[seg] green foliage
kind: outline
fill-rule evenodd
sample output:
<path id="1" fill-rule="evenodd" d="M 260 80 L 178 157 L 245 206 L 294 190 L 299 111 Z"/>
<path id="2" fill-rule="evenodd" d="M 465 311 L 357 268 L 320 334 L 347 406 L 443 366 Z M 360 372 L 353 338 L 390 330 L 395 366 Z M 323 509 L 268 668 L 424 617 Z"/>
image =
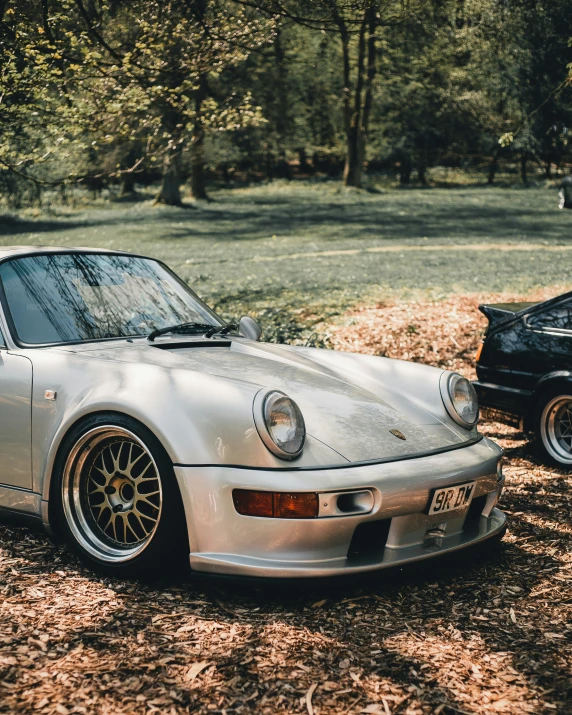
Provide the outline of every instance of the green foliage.
<path id="1" fill-rule="evenodd" d="M 249 90 L 216 93 L 225 71 L 240 64 L 272 34 L 272 20 L 256 19 L 250 10 L 223 0 L 203 0 L 191 3 L 155 0 L 113 1 L 58 0 L 52 3 L 29 0 L 22 2 L 9 2 L 2 17 L 3 57 L 0 85 L 4 97 L 0 160 L 5 166 L 16 169 L 45 162 L 57 149 L 59 162 L 72 152 L 93 163 L 94 155 L 125 146 L 124 157 L 136 145 L 147 163 L 158 162 L 179 150 L 198 124 L 212 131 L 230 131 L 263 120 Z"/>
<path id="2" fill-rule="evenodd" d="M 404 183 L 415 177 L 424 183 L 432 166 L 489 165 L 489 182 L 494 181 L 500 159 L 516 156 L 522 164 L 523 180 L 529 160 L 543 166 L 547 174 L 570 159 L 569 135 L 572 124 L 572 20 L 568 0 L 540 3 L 527 0 L 407 0 L 176 0 L 0 0 L 0 192 L 31 201 L 41 187 L 80 181 L 96 191 L 105 181 L 146 182 L 163 179 L 160 201 L 180 203 L 179 185 L 188 178 L 195 197 L 205 198 L 206 169 L 228 181 L 234 177 L 292 178 L 293 172 L 339 175 L 345 160 L 345 183 L 360 187 L 362 167 L 396 171 Z"/>

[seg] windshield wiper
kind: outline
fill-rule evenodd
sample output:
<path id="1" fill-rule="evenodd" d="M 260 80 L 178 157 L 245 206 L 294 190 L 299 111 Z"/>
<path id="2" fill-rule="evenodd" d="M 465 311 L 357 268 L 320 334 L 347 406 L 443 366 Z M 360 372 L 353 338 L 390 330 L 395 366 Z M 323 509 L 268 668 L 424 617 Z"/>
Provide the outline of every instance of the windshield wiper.
<path id="1" fill-rule="evenodd" d="M 211 330 L 214 326 L 211 324 L 195 322 L 188 322 L 156 329 L 147 336 L 148 341 L 153 342 L 158 337 L 164 334 L 172 332 L 206 332 Z"/>
<path id="2" fill-rule="evenodd" d="M 205 332 L 205 337 L 210 338 L 216 335 L 225 335 L 234 330 L 237 330 L 238 326 L 234 324 L 228 324 L 222 328 L 214 326 L 206 333 Z"/>

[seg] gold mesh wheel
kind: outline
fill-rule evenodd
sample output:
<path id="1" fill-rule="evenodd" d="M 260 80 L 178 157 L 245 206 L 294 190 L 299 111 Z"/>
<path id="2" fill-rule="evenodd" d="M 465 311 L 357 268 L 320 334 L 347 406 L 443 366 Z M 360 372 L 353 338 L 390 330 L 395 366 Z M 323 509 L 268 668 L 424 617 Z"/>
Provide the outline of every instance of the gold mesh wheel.
<path id="1" fill-rule="evenodd" d="M 162 509 L 162 489 L 159 471 L 150 451 L 138 437 L 124 428 L 111 425 L 103 425 L 85 433 L 75 444 L 66 460 L 62 483 L 62 499 L 65 516 L 73 535 L 84 549 L 93 556 L 107 562 L 118 563 L 129 560 L 140 554 L 150 542 L 158 526 Z"/>

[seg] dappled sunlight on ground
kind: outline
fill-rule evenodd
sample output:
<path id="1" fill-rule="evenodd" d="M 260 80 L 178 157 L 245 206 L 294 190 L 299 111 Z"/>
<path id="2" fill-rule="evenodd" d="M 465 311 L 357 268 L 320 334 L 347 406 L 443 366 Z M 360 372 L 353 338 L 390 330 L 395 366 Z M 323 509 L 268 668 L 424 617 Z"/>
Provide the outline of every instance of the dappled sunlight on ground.
<path id="1" fill-rule="evenodd" d="M 469 553 L 458 560 L 380 574 L 375 580 L 274 589 L 228 582 L 192 581 L 180 576 L 172 584 L 152 585 L 101 578 L 81 567 L 64 546 L 51 543 L 45 535 L 22 528 L 0 527 L 0 594 L 0 712 L 107 713 L 259 712 L 264 713 L 308 712 L 308 701 L 314 713 L 517 713 L 565 712 L 572 696 L 570 585 L 572 581 L 572 479 L 567 475 L 540 465 L 521 434 L 501 425 L 484 425 L 485 433 L 495 436 L 507 451 L 507 484 L 502 505 L 510 516 L 510 531 L 494 554 Z"/>

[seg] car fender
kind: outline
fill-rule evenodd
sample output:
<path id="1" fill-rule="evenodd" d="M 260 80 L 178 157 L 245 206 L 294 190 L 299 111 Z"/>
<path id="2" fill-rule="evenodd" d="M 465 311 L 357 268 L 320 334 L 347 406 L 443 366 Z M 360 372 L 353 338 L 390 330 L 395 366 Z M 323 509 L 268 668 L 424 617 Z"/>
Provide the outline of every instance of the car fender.
<path id="1" fill-rule="evenodd" d="M 53 467 L 60 445 L 73 426 L 87 416 L 103 412 L 116 412 L 133 418 L 151 430 L 162 444 L 173 463 L 205 463 L 223 461 L 231 451 L 235 459 L 248 455 L 251 464 L 272 457 L 258 437 L 252 415 L 252 402 L 258 388 L 248 383 L 202 375 L 183 370 L 169 370 L 153 365 L 137 365 L 71 356 L 62 352 L 38 351 L 32 357 L 34 368 L 34 383 L 32 399 L 32 460 L 35 491 L 48 498 Z M 219 404 L 224 398 L 225 410 L 215 416 L 214 404 Z M 55 399 L 47 399 L 46 390 L 55 395 Z"/>
<path id="2" fill-rule="evenodd" d="M 528 401 L 528 407 L 524 416 L 523 423 L 523 428 L 525 432 L 529 432 L 533 430 L 533 425 L 536 409 L 542 397 L 547 391 L 552 389 L 557 385 L 568 385 L 572 391 L 572 371 L 568 370 L 558 370 L 543 375 L 536 383 Z"/>
<path id="3" fill-rule="evenodd" d="M 32 462 L 35 491 L 42 494 L 44 501 L 49 498 L 54 465 L 63 440 L 72 428 L 85 417 L 104 412 L 118 413 L 133 418 L 149 429 L 162 444 L 174 465 L 244 465 L 252 468 L 283 469 L 287 465 L 266 448 L 257 431 L 253 414 L 254 397 L 261 389 L 259 385 L 236 379 L 201 373 L 186 369 L 174 369 L 146 363 L 126 363 L 68 354 L 64 351 L 38 351 L 33 354 L 34 380 L 32 403 Z M 308 438 L 305 450 L 294 466 L 302 467 L 345 462 L 335 451 L 316 440 Z M 47 390 L 55 399 L 46 398 Z"/>

